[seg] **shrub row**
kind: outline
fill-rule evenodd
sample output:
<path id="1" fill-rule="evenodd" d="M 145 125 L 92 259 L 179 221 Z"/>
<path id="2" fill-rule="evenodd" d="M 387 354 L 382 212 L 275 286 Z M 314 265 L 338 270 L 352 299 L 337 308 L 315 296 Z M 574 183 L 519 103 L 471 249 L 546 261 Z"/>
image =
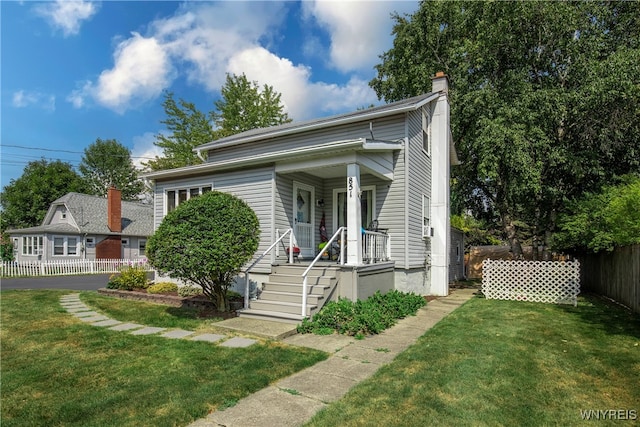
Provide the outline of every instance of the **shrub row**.
<path id="1" fill-rule="evenodd" d="M 304 319 L 297 329 L 299 333 L 330 334 L 336 332 L 361 338 L 365 335 L 377 334 L 394 325 L 397 320 L 416 313 L 418 309 L 426 304 L 425 299 L 421 296 L 411 293 L 405 293 L 394 290 L 383 294 L 377 292 L 366 300 L 360 300 L 353 302 L 345 298 L 327 303 L 323 309 L 313 316 L 312 320 Z"/>
<path id="2" fill-rule="evenodd" d="M 110 279 L 106 287 L 109 289 L 128 290 L 130 291 L 136 289 L 148 289 L 147 273 L 143 268 L 134 266 L 123 268 L 119 274 L 110 276 Z"/>

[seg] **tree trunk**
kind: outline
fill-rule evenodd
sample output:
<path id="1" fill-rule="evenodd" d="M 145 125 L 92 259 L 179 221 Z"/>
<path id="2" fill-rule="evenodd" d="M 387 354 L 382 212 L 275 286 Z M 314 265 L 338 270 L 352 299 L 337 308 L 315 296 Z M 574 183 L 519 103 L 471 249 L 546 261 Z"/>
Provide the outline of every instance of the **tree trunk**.
<path id="1" fill-rule="evenodd" d="M 522 259 L 523 255 L 522 248 L 521 244 L 517 236 L 516 226 L 508 214 L 503 214 L 503 225 L 511 250 L 513 258 L 518 260 Z"/>

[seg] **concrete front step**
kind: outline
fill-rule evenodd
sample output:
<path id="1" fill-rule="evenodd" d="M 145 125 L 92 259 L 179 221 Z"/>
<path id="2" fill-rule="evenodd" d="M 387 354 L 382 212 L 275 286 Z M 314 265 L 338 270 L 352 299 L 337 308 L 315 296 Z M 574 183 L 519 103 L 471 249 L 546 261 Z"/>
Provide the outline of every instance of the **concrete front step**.
<path id="1" fill-rule="evenodd" d="M 260 300 L 273 301 L 277 301 L 297 303 L 301 303 L 302 299 L 302 293 L 300 287 L 300 292 L 286 292 L 267 290 L 263 290 L 260 296 Z M 319 305 L 319 300 L 324 299 L 324 295 L 312 294 L 307 294 L 307 304 L 316 306 Z"/>
<path id="2" fill-rule="evenodd" d="M 251 301 L 250 305 L 252 309 L 260 310 L 302 315 L 302 306 L 301 302 L 293 303 L 295 302 L 272 301 L 259 299 L 257 300 Z M 306 315 L 310 316 L 317 311 L 317 305 L 306 305 Z"/>
<path id="3" fill-rule="evenodd" d="M 282 264 L 278 265 L 272 265 L 272 274 L 280 274 L 295 275 L 302 277 L 303 273 L 309 265 L 299 264 Z M 314 266 L 310 272 L 310 275 L 319 276 L 331 276 L 336 277 L 339 269 L 335 264 L 327 265 L 323 265 L 319 264 Z"/>
<path id="4" fill-rule="evenodd" d="M 253 308 L 244 309 L 237 312 L 239 317 L 245 318 L 274 321 L 292 324 L 300 324 L 303 318 L 300 313 L 295 314 L 278 312 L 266 310 L 261 310 Z"/>
<path id="5" fill-rule="evenodd" d="M 273 282 L 286 283 L 296 283 L 301 284 L 303 280 L 302 275 L 292 274 L 273 273 L 269 275 L 269 280 Z M 334 276 L 326 276 L 308 274 L 307 281 L 308 285 L 323 285 L 332 286 L 337 282 L 337 278 Z"/>
<path id="6" fill-rule="evenodd" d="M 302 294 L 302 283 L 293 283 L 267 282 L 263 284 L 263 292 L 268 290 L 269 291 L 281 292 L 296 293 Z M 331 287 L 327 285 L 312 285 L 307 288 L 307 294 L 325 295 Z"/>

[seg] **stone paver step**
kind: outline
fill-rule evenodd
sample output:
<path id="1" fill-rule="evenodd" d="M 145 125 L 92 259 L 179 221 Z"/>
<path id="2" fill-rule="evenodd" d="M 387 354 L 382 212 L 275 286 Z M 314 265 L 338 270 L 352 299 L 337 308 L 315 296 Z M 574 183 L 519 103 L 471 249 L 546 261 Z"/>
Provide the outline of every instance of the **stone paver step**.
<path id="1" fill-rule="evenodd" d="M 158 336 L 169 339 L 186 339 L 196 341 L 202 341 L 210 343 L 219 343 L 220 346 L 232 348 L 240 348 L 247 347 L 256 343 L 256 339 L 240 337 L 232 337 L 226 340 L 229 336 L 209 333 L 195 335 L 196 331 L 191 331 L 179 329 L 171 329 L 159 327 L 154 327 L 133 323 L 122 322 L 115 319 L 112 319 L 95 311 L 81 302 L 78 294 L 69 294 L 60 298 L 60 304 L 67 312 L 80 320 L 93 326 L 105 327 L 113 331 L 128 332 L 132 335 L 152 335 L 159 334 Z"/>

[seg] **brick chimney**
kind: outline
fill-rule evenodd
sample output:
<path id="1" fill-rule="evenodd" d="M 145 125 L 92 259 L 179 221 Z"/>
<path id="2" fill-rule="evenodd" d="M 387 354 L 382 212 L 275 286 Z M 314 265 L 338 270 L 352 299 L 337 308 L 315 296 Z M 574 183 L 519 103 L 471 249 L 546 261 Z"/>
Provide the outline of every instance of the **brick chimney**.
<path id="1" fill-rule="evenodd" d="M 111 232 L 118 232 L 118 233 L 122 231 L 122 223 L 121 219 L 122 215 L 121 196 L 121 191 L 113 187 L 108 188 L 107 201 L 107 225 Z"/>
<path id="2" fill-rule="evenodd" d="M 440 71 L 432 78 L 432 92 L 438 92 L 442 91 L 448 93 L 449 83 L 448 76 L 444 72 Z"/>

